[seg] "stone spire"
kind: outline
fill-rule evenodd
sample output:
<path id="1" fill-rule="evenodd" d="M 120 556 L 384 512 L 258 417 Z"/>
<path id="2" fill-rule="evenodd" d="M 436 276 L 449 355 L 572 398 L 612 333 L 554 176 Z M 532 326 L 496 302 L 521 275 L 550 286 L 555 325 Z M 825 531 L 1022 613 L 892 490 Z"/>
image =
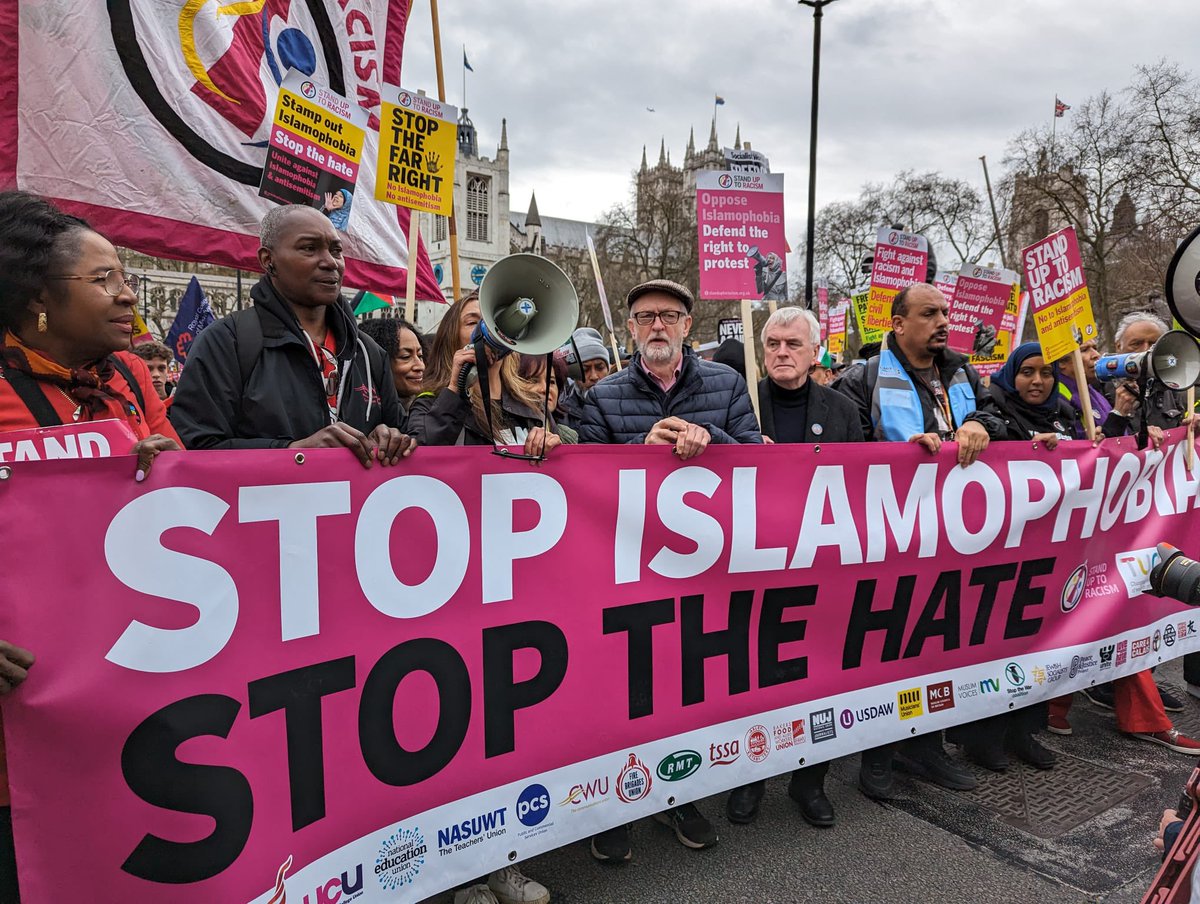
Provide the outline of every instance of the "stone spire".
<path id="1" fill-rule="evenodd" d="M 499 150 L 504 151 L 508 150 L 507 132 L 506 117 L 502 121 L 502 132 L 500 141 Z"/>
<path id="2" fill-rule="evenodd" d="M 690 158 L 695 153 L 694 132 L 694 127 L 691 127 L 689 133 L 689 138 L 687 147 L 686 156 Z"/>
<path id="3" fill-rule="evenodd" d="M 658 163 L 660 167 L 666 164 L 665 137 L 660 140 L 660 155 Z"/>
<path id="4" fill-rule="evenodd" d="M 647 146 L 643 145 L 643 153 L 641 163 L 640 172 L 645 173 L 648 167 L 647 160 L 647 154 L 646 147 Z"/>
<path id="5" fill-rule="evenodd" d="M 742 142 L 740 136 L 740 123 L 738 123 L 736 132 L 734 148 L 736 150 L 742 150 Z"/>
<path id="6" fill-rule="evenodd" d="M 715 114 L 712 120 L 709 141 L 706 150 L 708 151 L 715 152 L 720 150 L 718 142 L 715 120 Z"/>
<path id="7" fill-rule="evenodd" d="M 526 228 L 533 226 L 542 226 L 536 201 L 536 193 L 532 192 L 531 198 L 525 220 L 525 224 Z"/>

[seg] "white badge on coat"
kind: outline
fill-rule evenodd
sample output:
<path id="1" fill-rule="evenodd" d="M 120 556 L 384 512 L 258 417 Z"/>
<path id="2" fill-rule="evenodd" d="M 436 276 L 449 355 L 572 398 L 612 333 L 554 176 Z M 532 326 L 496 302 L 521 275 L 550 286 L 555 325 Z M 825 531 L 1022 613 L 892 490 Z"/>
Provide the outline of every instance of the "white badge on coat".
<path id="1" fill-rule="evenodd" d="M 823 433 L 823 426 L 818 423 L 817 424 L 813 424 L 811 429 L 813 434 L 819 436 Z"/>

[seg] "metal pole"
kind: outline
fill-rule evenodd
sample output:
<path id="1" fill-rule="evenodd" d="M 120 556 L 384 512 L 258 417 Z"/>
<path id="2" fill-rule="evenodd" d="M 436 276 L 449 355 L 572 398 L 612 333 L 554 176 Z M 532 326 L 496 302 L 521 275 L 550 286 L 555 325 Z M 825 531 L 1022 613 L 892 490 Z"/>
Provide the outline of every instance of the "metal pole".
<path id="1" fill-rule="evenodd" d="M 148 285 L 151 280 L 147 277 L 143 276 L 141 280 L 143 309 L 142 315 L 143 321 L 148 322 L 149 317 L 148 300 Z"/>
<path id="2" fill-rule="evenodd" d="M 1007 267 L 1006 259 L 995 202 L 987 167 L 986 156 L 984 155 L 979 158 L 982 163 L 986 186 L 989 199 L 998 249 L 1000 258 L 1001 267 Z"/>
<path id="3" fill-rule="evenodd" d="M 242 272 L 239 268 L 236 272 L 236 309 L 240 311 L 243 305 L 242 300 L 243 289 L 242 282 Z"/>
<path id="4" fill-rule="evenodd" d="M 815 206 L 819 89 L 821 26 L 823 15 L 823 7 L 836 0 L 797 0 L 803 5 L 811 6 L 814 10 L 814 34 L 810 134 L 810 148 L 806 255 L 805 305 L 810 310 L 813 306 L 814 261 L 815 245 Z"/>

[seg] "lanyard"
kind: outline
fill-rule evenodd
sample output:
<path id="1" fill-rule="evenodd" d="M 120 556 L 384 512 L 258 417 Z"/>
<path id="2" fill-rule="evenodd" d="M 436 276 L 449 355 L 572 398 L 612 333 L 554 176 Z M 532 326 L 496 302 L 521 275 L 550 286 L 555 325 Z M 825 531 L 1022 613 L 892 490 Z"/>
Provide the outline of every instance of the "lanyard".
<path id="1" fill-rule="evenodd" d="M 318 347 L 306 331 L 302 330 L 315 361 L 325 394 L 331 424 L 338 422 L 348 369 L 340 375 L 333 407 L 328 405 L 328 397 L 333 393 L 329 391 L 332 387 L 327 380 L 339 377 L 339 363 L 336 358 L 331 359 L 335 366 L 328 379 L 324 375 L 324 362 L 330 358 L 324 346 Z"/>

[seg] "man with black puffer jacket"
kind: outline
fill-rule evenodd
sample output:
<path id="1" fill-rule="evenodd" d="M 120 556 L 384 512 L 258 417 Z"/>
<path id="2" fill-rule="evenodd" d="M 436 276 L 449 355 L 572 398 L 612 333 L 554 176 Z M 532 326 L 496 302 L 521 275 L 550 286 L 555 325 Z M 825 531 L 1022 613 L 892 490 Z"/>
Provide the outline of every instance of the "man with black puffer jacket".
<path id="1" fill-rule="evenodd" d="M 251 290 L 254 306 L 214 323 L 196 337 L 175 395 L 171 415 L 173 425 L 194 449 L 296 448 L 347 447 L 366 468 L 374 461 L 389 465 L 410 454 L 415 442 L 401 431 L 404 419 L 387 357 L 370 338 L 361 333 L 341 292 L 344 263 L 339 234 L 315 208 L 292 205 L 272 209 L 261 223 L 259 259 L 266 273 Z"/>
<path id="2" fill-rule="evenodd" d="M 627 295 L 629 310 L 628 328 L 639 350 L 625 369 L 597 383 L 587 395 L 580 433 L 581 443 L 671 445 L 681 462 L 700 455 L 709 444 L 763 443 L 744 378 L 730 368 L 699 359 L 683 344 L 692 324 L 693 295 L 685 286 L 661 278 L 637 285 Z M 655 815 L 655 819 L 672 828 L 681 844 L 694 849 L 706 848 L 718 842 L 714 827 L 690 802 Z M 600 862 L 619 863 L 631 859 L 630 830 L 626 824 L 592 837 L 591 854 Z"/>

